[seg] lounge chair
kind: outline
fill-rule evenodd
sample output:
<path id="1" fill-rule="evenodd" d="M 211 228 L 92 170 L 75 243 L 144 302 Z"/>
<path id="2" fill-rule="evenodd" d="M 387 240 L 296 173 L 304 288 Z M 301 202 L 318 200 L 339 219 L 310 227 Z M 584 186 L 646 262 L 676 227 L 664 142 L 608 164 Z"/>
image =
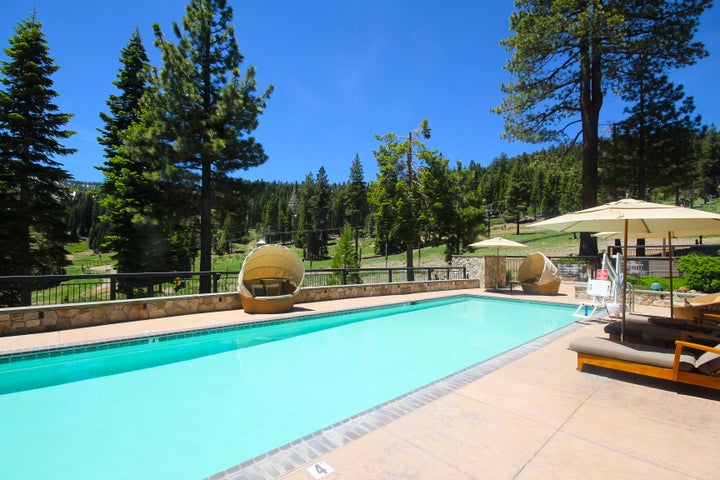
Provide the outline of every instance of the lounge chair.
<path id="1" fill-rule="evenodd" d="M 696 343 L 712 346 L 720 342 L 720 328 L 709 326 L 705 327 L 687 323 L 683 325 L 669 323 L 665 325 L 652 323 L 652 316 L 647 323 L 631 322 L 626 322 L 624 330 L 624 338 L 626 342 L 646 344 L 673 348 L 676 340 L 686 340 L 690 335 Z M 620 321 L 612 321 L 603 328 L 611 340 L 620 341 L 622 326 Z M 658 317 L 657 320 L 664 319 L 666 317 Z"/>
<path id="2" fill-rule="evenodd" d="M 525 293 L 543 295 L 554 295 L 558 293 L 561 281 L 561 277 L 556 266 L 542 253 L 536 252 L 526 257 L 521 264 L 518 270 L 517 277 Z"/>
<path id="3" fill-rule="evenodd" d="M 586 318 L 594 316 L 597 312 L 598 309 L 602 309 L 605 313 L 609 313 L 607 309 L 607 302 L 611 292 L 611 282 L 607 280 L 597 280 L 589 279 L 586 292 L 592 298 L 586 301 L 582 301 L 578 306 L 573 316 L 580 318 Z"/>
<path id="4" fill-rule="evenodd" d="M 250 252 L 243 262 L 238 280 L 238 288 L 244 311 L 248 313 L 282 313 L 292 310 L 304 276 L 304 264 L 298 255 L 288 248 L 277 245 L 262 245 Z"/>
<path id="5" fill-rule="evenodd" d="M 720 346 L 711 347 L 686 341 L 676 341 L 674 349 L 629 343 L 623 343 L 608 339 L 593 337 L 578 337 L 571 342 L 569 348 L 577 353 L 578 370 L 582 371 L 585 365 L 590 365 L 683 383 L 711 388 L 720 389 Z"/>

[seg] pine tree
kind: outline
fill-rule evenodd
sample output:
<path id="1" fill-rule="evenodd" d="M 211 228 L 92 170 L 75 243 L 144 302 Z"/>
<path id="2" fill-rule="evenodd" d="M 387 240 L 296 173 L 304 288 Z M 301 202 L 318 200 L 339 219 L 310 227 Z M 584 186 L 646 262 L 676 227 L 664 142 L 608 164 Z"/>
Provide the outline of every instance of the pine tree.
<path id="1" fill-rule="evenodd" d="M 357 268 L 358 264 L 353 247 L 353 229 L 349 223 L 346 223 L 342 229 L 336 245 L 331 263 L 331 268 L 340 268 L 344 269 L 349 268 Z"/>
<path id="2" fill-rule="evenodd" d="M 528 161 L 528 157 L 524 154 L 520 159 L 515 162 L 508 181 L 508 188 L 506 192 L 505 202 L 506 208 L 505 213 L 516 221 L 516 235 L 520 234 L 520 224 L 521 218 L 527 211 L 530 205 L 531 183 L 530 172 L 527 167 Z"/>
<path id="3" fill-rule="evenodd" d="M 408 133 L 407 140 L 392 133 L 375 136 L 382 143 L 374 153 L 378 166 L 377 183 L 370 189 L 370 200 L 374 205 L 378 237 L 375 248 L 384 248 L 386 254 L 391 253 L 393 248 L 402 245 L 406 253 L 407 281 L 414 281 L 413 262 L 413 250 L 420 242 L 422 226 L 421 215 L 425 215 L 420 189 L 419 170 L 424 165 L 416 165 L 414 159 L 420 163 L 426 147 L 417 139 L 418 134 L 429 139 L 430 129 L 426 118 L 421 123 L 420 127 Z"/>
<path id="4" fill-rule="evenodd" d="M 316 176 L 315 189 L 315 196 L 312 203 L 312 211 L 313 223 L 319 234 L 312 253 L 319 258 L 323 258 L 327 255 L 328 251 L 327 247 L 329 239 L 331 223 L 330 218 L 332 199 L 332 192 L 325 168 L 321 165 Z"/>
<path id="5" fill-rule="evenodd" d="M 453 252 L 458 250 L 458 239 L 455 235 L 460 213 L 457 185 L 452 183 L 454 176 L 449 170 L 449 161 L 436 151 L 424 150 L 419 155 L 426 167 L 421 170 L 420 175 L 421 197 L 423 201 L 422 211 L 419 215 L 421 229 L 424 239 L 432 245 L 439 245 L 444 242 L 446 246 L 446 260 L 450 259 Z"/>
<path id="6" fill-rule="evenodd" d="M 462 168 L 458 163 L 458 168 L 450 172 L 450 193 L 452 200 L 449 205 L 444 206 L 450 211 L 445 215 L 449 217 L 448 224 L 449 230 L 446 239 L 445 261 L 451 261 L 453 254 L 458 255 L 462 253 L 467 245 L 475 241 L 479 233 L 485 230 L 485 208 L 479 197 L 478 190 L 479 179 L 474 168 Z"/>
<path id="7" fill-rule="evenodd" d="M 233 11 L 225 0 L 189 0 L 181 26 L 175 23 L 172 28 L 178 43 L 168 42 L 158 24 L 154 26 L 156 42 L 162 53 L 163 66 L 157 79 L 158 102 L 154 104 L 158 116 L 168 124 L 156 140 L 156 144 L 171 143 L 176 165 L 199 177 L 198 209 L 200 216 L 200 271 L 211 271 L 213 205 L 215 184 L 234 172 L 262 164 L 267 158 L 262 147 L 251 134 L 257 128 L 258 119 L 272 90 L 271 86 L 263 93 L 257 94 L 255 70 L 251 65 L 241 77 L 242 56 L 238 48 L 232 23 Z M 200 292 L 210 292 L 210 277 L 202 276 Z"/>
<path id="8" fill-rule="evenodd" d="M 682 86 L 675 86 L 666 75 L 656 75 L 658 69 L 654 62 L 643 55 L 638 55 L 627 75 L 621 98 L 629 104 L 624 111 L 629 116 L 614 125 L 611 140 L 602 153 L 602 164 L 605 183 L 613 190 L 623 195 L 629 194 L 632 198 L 650 200 L 650 193 L 654 188 L 671 186 L 676 190 L 694 184 L 696 150 L 695 139 L 701 131 L 700 116 L 692 116 L 695 109 L 692 97 L 685 97 Z"/>
<path id="9" fill-rule="evenodd" d="M 708 131 L 704 133 L 701 143 L 701 154 L 698 164 L 699 174 L 700 195 L 705 196 L 710 195 L 717 196 L 718 192 L 718 186 L 720 183 L 720 133 L 713 124 Z"/>
<path id="10" fill-rule="evenodd" d="M 59 68 L 49 54 L 49 48 L 40 23 L 34 15 L 19 23 L 5 50 L 8 60 L 3 60 L 0 69 L 0 82 L 3 87 L 0 91 L 0 233 L 0 240 L 3 246 L 0 256 L 0 275 L 24 275 L 62 273 L 67 262 L 64 246 L 69 237 L 65 220 L 66 189 L 61 185 L 71 177 L 54 158 L 71 154 L 76 150 L 62 146 L 61 140 L 69 138 L 75 133 L 64 128 L 73 115 L 61 113 L 52 100 L 59 95 L 53 89 L 52 76 Z M 30 304 L 30 291 L 24 291 L 18 296 L 8 299 L 0 299 L 0 304 Z"/>
<path id="11" fill-rule="evenodd" d="M 97 141 L 104 146 L 106 160 L 103 166 L 99 168 L 105 176 L 101 189 L 104 195 L 102 202 L 107 211 L 99 220 L 105 224 L 107 247 L 113 252 L 118 271 L 124 273 L 149 271 L 154 270 L 143 264 L 143 258 L 141 244 L 146 236 L 132 220 L 140 209 L 144 198 L 136 198 L 143 193 L 142 171 L 146 169 L 143 158 L 136 162 L 120 154 L 124 139 L 130 135 L 130 126 L 140 122 L 140 101 L 148 86 L 144 75 L 149 69 L 149 61 L 138 28 L 132 33 L 129 43 L 122 49 L 120 60 L 122 66 L 118 72 L 117 78 L 113 83 L 120 91 L 119 95 L 111 94 L 106 103 L 110 113 L 101 112 L 100 117 L 105 124 L 104 128 L 98 130 L 101 134 Z"/>
<path id="12" fill-rule="evenodd" d="M 111 94 L 106 102 L 110 113 L 101 112 L 100 117 L 106 126 L 97 130 L 102 134 L 98 138 L 98 143 L 103 145 L 106 159 L 105 166 L 101 171 L 115 171 L 121 167 L 113 164 L 113 158 L 118 154 L 118 148 L 121 143 L 120 136 L 129 128 L 131 124 L 139 120 L 139 113 L 140 99 L 148 86 L 146 77 L 149 67 L 149 60 L 138 28 L 136 27 L 132 34 L 128 43 L 122 50 L 120 60 L 122 66 L 118 72 L 117 78 L 113 83 L 120 92 L 120 95 Z"/>
<path id="13" fill-rule="evenodd" d="M 173 146 L 166 142 L 158 142 L 157 138 L 169 138 L 172 126 L 167 120 L 167 114 L 160 107 L 164 100 L 157 90 L 158 74 L 150 68 L 140 35 L 136 29 L 121 55 L 122 66 L 114 83 L 120 91 L 120 95 L 111 95 L 107 102 L 111 114 L 101 114 L 105 127 L 99 140 L 104 145 L 107 160 L 101 169 L 106 177 L 102 189 L 105 195 L 102 201 L 107 213 L 101 219 L 108 224 L 107 238 L 119 272 L 190 271 L 196 254 L 196 218 L 191 207 L 197 200 L 191 180 L 186 172 L 175 164 Z M 117 288 L 128 297 L 145 295 L 148 285 L 125 280 Z"/>
<path id="14" fill-rule="evenodd" d="M 355 245 L 355 251 L 358 260 L 360 259 L 359 244 L 359 231 L 363 226 L 368 213 L 367 186 L 364 180 L 363 168 L 357 153 L 351 165 L 348 183 L 346 187 L 343 200 L 345 201 L 345 217 L 352 227 L 354 231 Z"/>
<path id="15" fill-rule="evenodd" d="M 297 231 L 295 237 L 295 246 L 303 249 L 304 257 L 312 262 L 313 258 L 312 252 L 313 246 L 313 240 L 316 235 L 316 226 L 314 225 L 313 210 L 313 204 L 316 193 L 316 188 L 315 181 L 312 174 L 308 173 L 304 181 L 300 186 L 298 193 L 297 220 Z"/>
<path id="16" fill-rule="evenodd" d="M 691 64 L 708 54 L 701 43 L 692 41 L 701 13 L 712 5 L 711 0 L 658 1 L 636 0 L 610 1 L 515 0 L 516 8 L 510 19 L 513 35 L 502 42 L 513 54 L 506 67 L 517 81 L 500 85 L 506 98 L 494 111 L 504 116 L 506 137 L 534 142 L 549 142 L 574 136 L 573 141 L 581 136 L 583 155 L 582 188 L 582 207 L 587 208 L 597 205 L 598 176 L 599 119 L 606 92 L 611 88 L 622 84 L 635 55 L 642 52 L 655 63 L 660 72 Z M 597 239 L 584 232 L 581 236 L 580 255 L 593 255 L 597 253 Z"/>

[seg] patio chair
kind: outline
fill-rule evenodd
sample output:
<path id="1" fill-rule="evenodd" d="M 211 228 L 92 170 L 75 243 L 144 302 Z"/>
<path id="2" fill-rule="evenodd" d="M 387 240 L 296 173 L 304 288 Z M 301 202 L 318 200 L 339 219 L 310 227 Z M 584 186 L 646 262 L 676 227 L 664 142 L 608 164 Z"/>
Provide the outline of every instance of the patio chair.
<path id="1" fill-rule="evenodd" d="M 238 288 L 244 311 L 248 313 L 282 313 L 292 310 L 304 276 L 304 266 L 302 261 L 296 253 L 285 247 L 278 245 L 262 245 L 250 252 L 243 262 L 238 280 Z"/>
<path id="2" fill-rule="evenodd" d="M 592 298 L 589 300 L 581 301 L 573 315 L 575 317 L 582 318 L 586 318 L 594 316 L 599 308 L 608 313 L 607 306 L 607 302 L 611 294 L 611 282 L 607 280 L 597 280 L 589 279 L 586 292 Z"/>
<path id="3" fill-rule="evenodd" d="M 527 256 L 521 264 L 518 270 L 517 277 L 525 293 L 543 295 L 554 295 L 558 293 L 561 281 L 561 276 L 556 266 L 542 253 L 537 252 Z"/>
<path id="4" fill-rule="evenodd" d="M 720 313 L 720 293 L 713 293 L 711 294 L 701 295 L 693 297 L 688 297 L 684 298 L 684 304 L 674 306 L 673 313 L 675 317 L 687 319 L 691 320 L 709 313 Z"/>
<path id="5" fill-rule="evenodd" d="M 639 344 L 623 343 L 608 339 L 593 337 L 579 337 L 570 342 L 570 350 L 577 352 L 577 368 L 581 372 L 585 365 L 589 365 L 687 384 L 716 389 L 720 389 L 720 344 L 713 347 L 685 341 L 675 341 L 675 349 Z"/>
<path id="6" fill-rule="evenodd" d="M 676 340 L 685 340 L 690 337 L 697 343 L 713 346 L 720 342 L 720 328 L 699 325 L 687 322 L 682 323 L 670 322 L 663 324 L 651 323 L 655 320 L 674 320 L 664 317 L 651 318 L 646 322 L 626 322 L 624 329 L 624 338 L 626 342 L 646 344 L 673 348 Z M 612 340 L 619 341 L 621 336 L 622 326 L 620 321 L 612 321 L 605 326 L 604 330 Z"/>

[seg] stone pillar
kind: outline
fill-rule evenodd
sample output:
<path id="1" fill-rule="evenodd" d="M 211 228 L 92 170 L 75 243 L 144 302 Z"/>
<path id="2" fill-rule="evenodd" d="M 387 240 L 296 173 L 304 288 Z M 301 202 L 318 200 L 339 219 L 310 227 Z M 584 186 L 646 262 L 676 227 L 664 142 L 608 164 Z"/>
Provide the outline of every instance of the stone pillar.
<path id="1" fill-rule="evenodd" d="M 485 273 L 486 271 L 486 288 L 506 287 L 506 277 L 505 273 L 506 269 L 506 257 L 502 256 L 490 256 L 484 257 L 486 264 Z"/>
<path id="2" fill-rule="evenodd" d="M 506 270 L 506 257 L 502 256 L 452 256 L 452 267 L 465 267 L 468 278 L 479 280 L 479 287 L 487 289 L 506 286 L 505 272 Z"/>

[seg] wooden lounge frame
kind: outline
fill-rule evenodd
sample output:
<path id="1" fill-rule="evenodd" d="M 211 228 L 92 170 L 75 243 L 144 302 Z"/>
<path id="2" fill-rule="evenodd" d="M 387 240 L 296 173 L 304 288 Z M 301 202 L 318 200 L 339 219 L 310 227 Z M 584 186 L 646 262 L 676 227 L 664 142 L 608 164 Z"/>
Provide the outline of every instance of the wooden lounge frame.
<path id="1" fill-rule="evenodd" d="M 709 375 L 692 371 L 684 371 L 680 367 L 684 349 L 692 349 L 698 351 L 720 354 L 720 349 L 686 341 L 678 340 L 675 344 L 673 363 L 671 368 L 662 367 L 582 352 L 577 351 L 577 370 L 582 371 L 585 365 L 589 365 L 651 377 L 667 380 L 674 382 L 693 385 L 715 389 L 720 389 L 720 377 L 715 375 Z M 672 349 L 667 351 L 672 353 Z"/>

